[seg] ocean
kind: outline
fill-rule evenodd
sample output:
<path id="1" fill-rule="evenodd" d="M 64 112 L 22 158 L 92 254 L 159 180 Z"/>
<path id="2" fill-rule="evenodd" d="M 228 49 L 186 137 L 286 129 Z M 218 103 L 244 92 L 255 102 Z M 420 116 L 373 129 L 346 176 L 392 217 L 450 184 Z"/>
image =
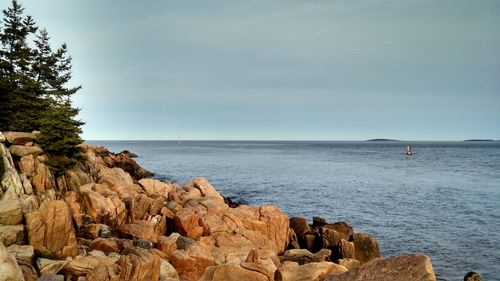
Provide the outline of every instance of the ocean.
<path id="1" fill-rule="evenodd" d="M 392 256 L 420 252 L 430 256 L 438 280 L 462 280 L 467 271 L 478 271 L 487 280 L 498 280 L 500 276 L 500 142 L 417 142 L 267 141 L 182 141 L 179 145 L 178 141 L 88 141 L 93 144 L 102 145 L 115 152 L 127 149 L 139 155 L 136 161 L 145 168 L 155 173 L 155 177 L 183 184 L 198 175 L 208 179 L 221 194 L 234 200 L 253 205 L 273 204 L 278 206 L 290 216 L 303 216 L 312 222 L 312 216 L 320 216 L 331 222 L 346 221 L 358 232 L 368 232 L 377 239 L 383 256 Z M 408 144 L 412 145 L 414 154 L 410 156 L 405 155 L 405 149 Z"/>

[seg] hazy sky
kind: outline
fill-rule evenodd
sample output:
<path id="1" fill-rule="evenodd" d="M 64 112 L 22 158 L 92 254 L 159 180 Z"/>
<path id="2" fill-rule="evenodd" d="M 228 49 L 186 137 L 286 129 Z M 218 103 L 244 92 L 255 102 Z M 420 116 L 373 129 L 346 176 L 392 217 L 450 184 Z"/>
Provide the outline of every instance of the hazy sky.
<path id="1" fill-rule="evenodd" d="M 409 140 L 458 140 L 470 138 L 500 138 L 500 1 L 414 0 L 251 1 L 229 1 L 43 0 L 20 0 L 39 25 L 48 29 L 54 47 L 66 41 L 74 60 L 74 83 L 84 85 L 73 101 L 82 109 L 80 116 L 85 122 L 84 139 L 245 139 L 359 140 L 373 138 L 391 138 Z M 11 1 L 1 0 L 3 9 Z"/>

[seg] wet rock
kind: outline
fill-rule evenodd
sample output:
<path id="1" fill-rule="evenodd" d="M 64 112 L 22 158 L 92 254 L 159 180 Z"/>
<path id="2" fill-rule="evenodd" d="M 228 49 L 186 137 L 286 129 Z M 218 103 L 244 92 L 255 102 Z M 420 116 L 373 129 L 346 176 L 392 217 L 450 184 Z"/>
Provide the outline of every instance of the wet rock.
<path id="1" fill-rule="evenodd" d="M 14 256 L 6 249 L 4 245 L 0 241 L 0 280 L 24 280 L 22 271 L 18 265 Z"/>
<path id="2" fill-rule="evenodd" d="M 316 216 L 314 216 L 313 219 L 313 227 L 318 227 L 323 226 L 327 224 L 327 222 L 324 218 Z"/>
<path id="3" fill-rule="evenodd" d="M 378 280 L 393 281 L 407 280 L 418 281 L 435 281 L 436 279 L 430 260 L 427 256 L 419 254 L 405 256 L 386 258 L 377 258 L 365 263 L 358 267 L 342 274 L 325 277 L 324 281 L 353 281 L 357 280 L 370 281 L 380 281 Z"/>
<path id="4" fill-rule="evenodd" d="M 6 199 L 8 200 L 4 200 L 0 201 L 0 224 L 5 225 L 16 225 L 21 223 L 23 217 L 22 208 L 20 200 L 16 199 Z"/>
<path id="5" fill-rule="evenodd" d="M 307 233 L 311 233 L 311 230 L 309 225 L 306 219 L 302 217 L 293 217 L 291 218 L 290 219 L 290 228 L 292 228 L 296 234 L 297 236 L 298 241 L 302 248 L 306 248 L 305 241 L 305 236 Z"/>
<path id="6" fill-rule="evenodd" d="M 468 272 L 464 277 L 464 281 L 482 281 L 484 280 L 480 274 L 475 272 Z"/>
<path id="7" fill-rule="evenodd" d="M 130 150 L 124 150 L 118 154 L 123 154 L 131 158 L 135 158 L 139 156 L 138 155 L 134 153 L 129 151 Z"/>
<path id="8" fill-rule="evenodd" d="M 5 246 L 9 246 L 15 244 L 23 244 L 25 236 L 24 225 L 0 225 L 0 242 L 2 242 Z"/>
<path id="9" fill-rule="evenodd" d="M 380 252 L 379 248 L 378 243 L 374 237 L 368 234 L 364 233 L 357 233 L 353 235 L 353 240 L 355 251 L 355 258 L 361 262 L 362 264 L 372 259 L 380 257 Z"/>
<path id="10" fill-rule="evenodd" d="M 326 227 L 334 230 L 343 235 L 343 238 L 348 241 L 350 240 L 350 238 L 354 233 L 352 226 L 351 227 L 348 223 L 341 221 L 333 224 L 329 224 L 323 227 Z"/>
<path id="11" fill-rule="evenodd" d="M 299 281 L 306 280 L 317 281 L 322 280 L 323 277 L 328 276 L 334 274 L 340 274 L 346 272 L 347 270 L 346 268 L 340 265 L 334 263 L 328 262 L 315 262 L 302 265 L 294 264 L 281 266 L 275 273 L 275 281 Z"/>
<path id="12" fill-rule="evenodd" d="M 31 155 L 35 156 L 39 155 L 43 153 L 43 150 L 38 146 L 29 146 L 17 145 L 13 145 L 9 147 L 9 152 L 13 155 L 20 157 Z"/>
<path id="13" fill-rule="evenodd" d="M 36 140 L 36 136 L 34 134 L 25 132 L 17 132 L 7 131 L 3 133 L 4 138 L 11 144 L 16 145 L 23 145 L 29 142 L 32 142 Z"/>

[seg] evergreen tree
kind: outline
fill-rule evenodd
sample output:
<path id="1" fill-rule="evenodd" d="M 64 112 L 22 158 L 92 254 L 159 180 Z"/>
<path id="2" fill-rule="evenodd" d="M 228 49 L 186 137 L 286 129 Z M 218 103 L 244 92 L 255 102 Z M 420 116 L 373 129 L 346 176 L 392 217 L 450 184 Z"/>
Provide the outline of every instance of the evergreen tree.
<path id="1" fill-rule="evenodd" d="M 82 143 L 82 139 L 78 136 L 81 132 L 80 128 L 84 123 L 75 119 L 79 110 L 72 107 L 68 98 L 65 102 L 52 105 L 45 111 L 41 118 L 40 131 L 41 133 L 38 139 L 49 159 L 45 163 L 50 167 L 56 177 L 63 175 L 65 171 L 73 166 L 84 158 L 82 150 L 78 145 Z"/>
<path id="2" fill-rule="evenodd" d="M 3 11 L 3 25 L 0 29 L 0 130 L 26 131 L 39 130 L 41 131 L 38 141 L 49 158 L 46 162 L 57 176 L 63 175 L 66 170 L 82 159 L 83 155 L 78 145 L 83 142 L 79 136 L 83 122 L 76 120 L 79 110 L 71 106 L 71 98 L 81 87 L 68 87 L 67 83 L 71 80 L 71 61 L 66 44 L 53 51 L 49 42 L 50 38 L 47 31 L 42 28 L 34 40 L 34 49 L 28 43 L 30 36 L 35 34 L 38 29 L 31 17 L 23 15 L 24 9 L 17 1 L 13 0 L 12 6 Z"/>
<path id="3" fill-rule="evenodd" d="M 36 47 L 33 69 L 34 78 L 41 86 L 43 90 L 43 97 L 51 103 L 45 110 L 41 117 L 40 130 L 41 134 L 38 141 L 46 153 L 50 157 L 45 164 L 48 164 L 57 176 L 64 174 L 64 171 L 71 167 L 82 159 L 82 150 L 77 146 L 83 142 L 79 135 L 82 132 L 80 128 L 84 123 L 76 119 L 79 109 L 71 107 L 71 96 L 77 92 L 81 87 L 66 88 L 66 84 L 71 80 L 71 58 L 68 54 L 68 50 L 65 43 L 53 53 L 49 43 L 49 37 L 47 31 L 42 29 L 37 36 L 35 43 Z"/>
<path id="4" fill-rule="evenodd" d="M 40 96 L 39 85 L 32 78 L 29 74 L 33 60 L 34 53 L 28 44 L 28 37 L 36 32 L 37 28 L 34 21 L 31 16 L 23 16 L 24 8 L 14 0 L 12 0 L 12 6 L 3 11 L 4 16 L 2 33 L 0 35 L 0 39 L 2 47 L 0 51 L 0 82 L 1 98 L 0 109 L 2 112 L 0 120 L 0 130 L 10 130 L 29 131 L 37 129 L 39 125 L 39 120 L 38 113 L 47 105 Z"/>

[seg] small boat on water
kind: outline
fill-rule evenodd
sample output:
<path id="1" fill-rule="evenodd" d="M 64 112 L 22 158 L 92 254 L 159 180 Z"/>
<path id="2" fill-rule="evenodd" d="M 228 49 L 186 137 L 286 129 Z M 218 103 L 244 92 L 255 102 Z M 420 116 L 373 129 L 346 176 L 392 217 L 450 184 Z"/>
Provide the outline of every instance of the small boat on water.
<path id="1" fill-rule="evenodd" d="M 406 155 L 412 155 L 413 153 L 412 148 L 409 144 L 406 149 Z"/>

